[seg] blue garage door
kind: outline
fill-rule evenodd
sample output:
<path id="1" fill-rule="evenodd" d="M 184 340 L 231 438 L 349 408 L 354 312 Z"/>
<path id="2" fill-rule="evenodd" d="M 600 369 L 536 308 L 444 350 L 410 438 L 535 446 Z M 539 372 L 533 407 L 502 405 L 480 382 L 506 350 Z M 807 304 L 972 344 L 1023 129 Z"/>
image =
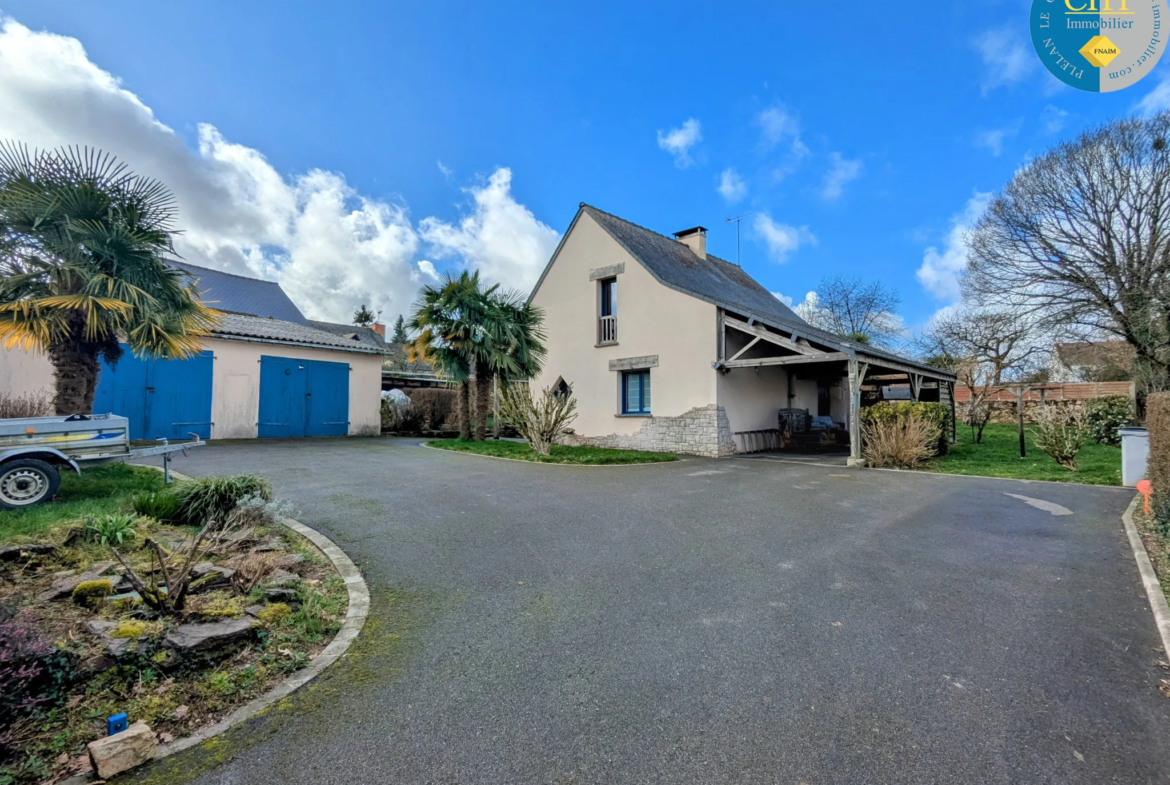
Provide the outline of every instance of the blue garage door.
<path id="1" fill-rule="evenodd" d="M 349 376 L 349 364 L 268 356 L 261 356 L 260 397 L 258 435 L 262 438 L 286 438 L 312 436 L 342 436 L 348 434 Z"/>
<path id="2" fill-rule="evenodd" d="M 187 360 L 165 360 L 145 359 L 134 356 L 124 345 L 124 355 L 112 369 L 103 360 L 94 399 L 94 413 L 110 412 L 127 417 L 130 423 L 130 437 L 135 440 L 174 439 L 189 439 L 192 432 L 205 439 L 211 437 L 212 386 L 214 359 L 212 351 L 208 351 Z"/>

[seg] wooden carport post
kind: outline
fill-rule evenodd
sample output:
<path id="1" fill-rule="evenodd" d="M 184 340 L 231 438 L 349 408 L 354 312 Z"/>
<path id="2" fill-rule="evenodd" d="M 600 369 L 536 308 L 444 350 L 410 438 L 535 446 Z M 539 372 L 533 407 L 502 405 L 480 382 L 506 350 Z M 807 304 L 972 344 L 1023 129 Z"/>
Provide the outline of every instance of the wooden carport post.
<path id="1" fill-rule="evenodd" d="M 855 358 L 848 360 L 848 372 L 850 395 L 850 415 L 849 419 L 850 441 L 850 457 L 847 463 L 851 466 L 864 466 L 865 462 L 862 456 L 862 447 L 860 414 L 861 406 L 861 387 L 868 369 L 868 363 L 860 362 Z"/>

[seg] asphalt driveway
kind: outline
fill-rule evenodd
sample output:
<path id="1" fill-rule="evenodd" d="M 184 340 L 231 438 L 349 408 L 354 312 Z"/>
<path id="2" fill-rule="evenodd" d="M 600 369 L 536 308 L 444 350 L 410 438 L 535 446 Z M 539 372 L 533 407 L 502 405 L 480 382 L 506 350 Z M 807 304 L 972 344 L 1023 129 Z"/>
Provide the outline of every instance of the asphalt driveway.
<path id="1" fill-rule="evenodd" d="M 353 655 L 283 709 L 248 723 L 208 750 L 185 753 L 147 772 L 150 777 L 198 776 L 199 783 L 558 784 L 581 783 L 1149 783 L 1170 781 L 1170 701 L 1158 692 L 1160 643 L 1119 518 L 1131 495 L 1116 489 L 855 470 L 742 459 L 614 468 L 573 468 L 500 461 L 419 448 L 414 442 L 365 439 L 215 445 L 174 463 L 189 474 L 256 472 L 269 476 L 303 522 L 329 534 L 358 562 L 375 592 L 370 628 Z M 1060 504 L 1074 514 L 1054 515 L 1007 493 Z"/>

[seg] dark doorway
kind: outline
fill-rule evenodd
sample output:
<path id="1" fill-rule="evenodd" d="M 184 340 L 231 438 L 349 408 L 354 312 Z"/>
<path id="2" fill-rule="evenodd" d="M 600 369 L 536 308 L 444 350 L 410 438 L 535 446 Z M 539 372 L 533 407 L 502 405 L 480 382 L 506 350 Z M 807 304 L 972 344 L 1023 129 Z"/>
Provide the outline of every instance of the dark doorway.
<path id="1" fill-rule="evenodd" d="M 827 382 L 817 382 L 817 416 L 831 416 L 831 409 L 829 388 Z"/>

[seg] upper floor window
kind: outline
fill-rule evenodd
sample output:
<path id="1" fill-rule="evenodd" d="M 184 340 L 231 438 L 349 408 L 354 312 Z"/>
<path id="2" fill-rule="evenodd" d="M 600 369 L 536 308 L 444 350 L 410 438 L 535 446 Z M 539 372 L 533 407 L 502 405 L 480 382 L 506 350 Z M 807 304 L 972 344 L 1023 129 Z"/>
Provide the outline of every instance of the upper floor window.
<path id="1" fill-rule="evenodd" d="M 651 393 L 650 370 L 639 370 L 637 371 L 627 371 L 622 373 L 622 414 L 649 415 L 651 411 Z"/>
<path id="2" fill-rule="evenodd" d="M 616 331 L 617 277 L 599 280 L 599 298 L 598 345 L 617 343 Z"/>

